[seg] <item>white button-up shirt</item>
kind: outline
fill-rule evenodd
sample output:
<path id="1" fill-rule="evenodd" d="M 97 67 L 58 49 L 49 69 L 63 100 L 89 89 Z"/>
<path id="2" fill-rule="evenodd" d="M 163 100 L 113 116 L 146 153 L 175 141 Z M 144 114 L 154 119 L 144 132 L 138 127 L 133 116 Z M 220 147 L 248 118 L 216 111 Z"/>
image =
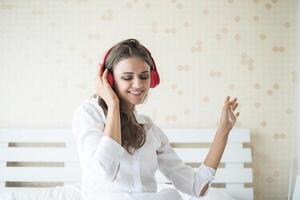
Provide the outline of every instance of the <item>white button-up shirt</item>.
<path id="1" fill-rule="evenodd" d="M 89 97 L 79 106 L 74 113 L 72 121 L 72 129 L 79 155 L 81 170 L 81 179 L 82 195 L 85 200 L 96 199 L 104 194 L 107 195 L 119 193 L 148 193 L 157 191 L 157 183 L 155 178 L 155 174 L 158 168 L 174 185 L 180 191 L 193 196 L 198 197 L 203 187 L 208 183 L 210 184 L 214 177 L 215 170 L 203 164 L 196 170 L 185 164 L 175 152 L 170 145 L 167 138 L 162 129 L 157 126 L 148 116 L 138 114 L 135 109 L 134 116 L 139 124 L 143 124 L 146 132 L 146 143 L 131 156 L 118 142 L 103 134 L 106 118 L 102 109 L 99 105 L 96 97 Z"/>

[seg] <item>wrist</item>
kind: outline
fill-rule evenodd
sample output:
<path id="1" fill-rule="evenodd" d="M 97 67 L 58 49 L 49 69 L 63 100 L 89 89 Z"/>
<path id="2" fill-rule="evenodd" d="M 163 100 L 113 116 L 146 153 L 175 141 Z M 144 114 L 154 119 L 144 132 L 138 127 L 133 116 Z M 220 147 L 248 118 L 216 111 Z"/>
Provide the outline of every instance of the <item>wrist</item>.
<path id="1" fill-rule="evenodd" d="M 108 105 L 108 110 L 119 110 L 120 105 L 119 107 L 119 101 L 117 100 L 115 101 L 114 101 L 108 104 L 107 107 Z"/>
<path id="2" fill-rule="evenodd" d="M 231 128 L 227 126 L 218 126 L 217 131 L 217 133 L 222 134 L 228 135 L 232 128 Z"/>
<path id="3" fill-rule="evenodd" d="M 119 106 L 120 103 L 118 98 L 111 98 L 109 102 L 108 100 L 108 105 L 107 103 L 108 107 L 114 107 Z"/>

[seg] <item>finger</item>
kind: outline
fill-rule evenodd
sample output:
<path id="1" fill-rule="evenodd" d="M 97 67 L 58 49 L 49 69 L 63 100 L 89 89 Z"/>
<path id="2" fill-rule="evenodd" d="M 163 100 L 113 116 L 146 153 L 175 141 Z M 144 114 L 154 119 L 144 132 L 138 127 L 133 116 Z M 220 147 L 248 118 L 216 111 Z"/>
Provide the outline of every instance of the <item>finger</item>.
<path id="1" fill-rule="evenodd" d="M 231 116 L 232 115 L 234 115 L 233 105 L 232 107 L 230 104 L 229 108 Z"/>
<path id="2" fill-rule="evenodd" d="M 233 106 L 233 111 L 235 111 L 238 105 L 238 103 L 235 103 Z"/>
<path id="3" fill-rule="evenodd" d="M 227 96 L 225 99 L 224 105 L 225 104 L 227 104 L 229 102 L 230 98 L 230 96 Z"/>
<path id="4" fill-rule="evenodd" d="M 108 72 L 107 68 L 106 68 L 103 73 L 102 75 L 102 79 L 107 77 L 107 70 Z"/>
<path id="5" fill-rule="evenodd" d="M 100 70 L 98 74 L 97 75 L 97 80 L 98 78 L 99 82 L 103 82 L 102 78 L 103 74 L 103 72 L 102 74 Z"/>
<path id="6" fill-rule="evenodd" d="M 233 105 L 236 103 L 237 99 L 238 98 L 234 98 L 231 102 L 230 100 L 230 104 Z"/>
<path id="7" fill-rule="evenodd" d="M 100 69 L 99 72 L 96 78 L 97 78 L 98 81 L 102 83 L 102 75 Z"/>
<path id="8" fill-rule="evenodd" d="M 108 70 L 107 67 L 104 71 L 103 75 L 102 76 L 102 81 L 106 83 L 107 83 L 107 78 Z"/>
<path id="9" fill-rule="evenodd" d="M 101 63 L 98 64 L 99 68 L 99 74 L 101 77 L 102 67 L 103 69 L 103 64 Z"/>
<path id="10" fill-rule="evenodd" d="M 230 111 L 228 116 L 228 120 L 233 123 L 234 122 L 238 119 L 237 118 L 235 114 L 231 111 Z"/>
<path id="11" fill-rule="evenodd" d="M 233 106 L 229 106 L 230 110 L 230 115 L 234 116 L 235 117 L 239 116 L 240 112 L 237 112 L 235 115 L 234 112 L 235 108 Z"/>
<path id="12" fill-rule="evenodd" d="M 229 112 L 231 116 L 235 117 L 236 116 L 235 112 L 235 108 L 233 106 L 229 106 L 230 112 Z"/>

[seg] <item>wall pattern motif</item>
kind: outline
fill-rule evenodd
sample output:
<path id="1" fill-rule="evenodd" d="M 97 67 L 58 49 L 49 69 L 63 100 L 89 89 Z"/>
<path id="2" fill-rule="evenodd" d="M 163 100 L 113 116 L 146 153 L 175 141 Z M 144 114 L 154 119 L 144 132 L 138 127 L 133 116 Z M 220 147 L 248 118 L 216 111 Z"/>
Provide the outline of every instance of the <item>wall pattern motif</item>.
<path id="1" fill-rule="evenodd" d="M 146 103 L 137 109 L 149 115 L 163 127 L 188 127 L 207 128 L 216 127 L 225 96 L 236 96 L 242 104 L 238 108 L 241 113 L 237 127 L 250 128 L 252 136 L 255 199 L 287 199 L 293 132 L 295 64 L 296 24 L 296 0 L 210 0 L 202 1 L 164 0 L 160 1 L 140 0 L 72 0 L 38 1 L 0 0 L 0 73 L 1 109 L 0 123 L 2 127 L 70 127 L 73 111 L 82 100 L 92 95 L 97 68 L 97 64 L 112 45 L 124 39 L 135 38 L 150 49 L 155 60 L 162 79 L 161 85 L 151 91 Z"/>

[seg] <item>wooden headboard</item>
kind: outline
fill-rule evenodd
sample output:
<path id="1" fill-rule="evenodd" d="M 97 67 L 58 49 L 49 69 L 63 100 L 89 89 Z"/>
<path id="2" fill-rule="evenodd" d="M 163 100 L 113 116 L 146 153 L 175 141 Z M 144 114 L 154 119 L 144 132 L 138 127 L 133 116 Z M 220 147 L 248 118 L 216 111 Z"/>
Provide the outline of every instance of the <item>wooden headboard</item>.
<path id="1" fill-rule="evenodd" d="M 80 182 L 80 170 L 79 161 L 72 134 L 70 129 L 0 129 L 0 192 L 6 191 L 40 191 L 48 187 Z M 220 166 L 216 173 L 212 187 L 225 191 L 238 199 L 253 200 L 253 190 L 252 186 L 253 180 L 251 164 L 252 160 L 250 145 L 250 133 L 248 129 L 233 129 L 229 137 L 228 143 L 222 158 Z M 194 167 L 198 167 L 205 157 L 215 134 L 215 129 L 164 129 L 172 146 L 185 163 Z M 173 187 L 165 177 L 158 171 L 156 175 L 158 183 L 158 190 L 168 187 Z"/>

